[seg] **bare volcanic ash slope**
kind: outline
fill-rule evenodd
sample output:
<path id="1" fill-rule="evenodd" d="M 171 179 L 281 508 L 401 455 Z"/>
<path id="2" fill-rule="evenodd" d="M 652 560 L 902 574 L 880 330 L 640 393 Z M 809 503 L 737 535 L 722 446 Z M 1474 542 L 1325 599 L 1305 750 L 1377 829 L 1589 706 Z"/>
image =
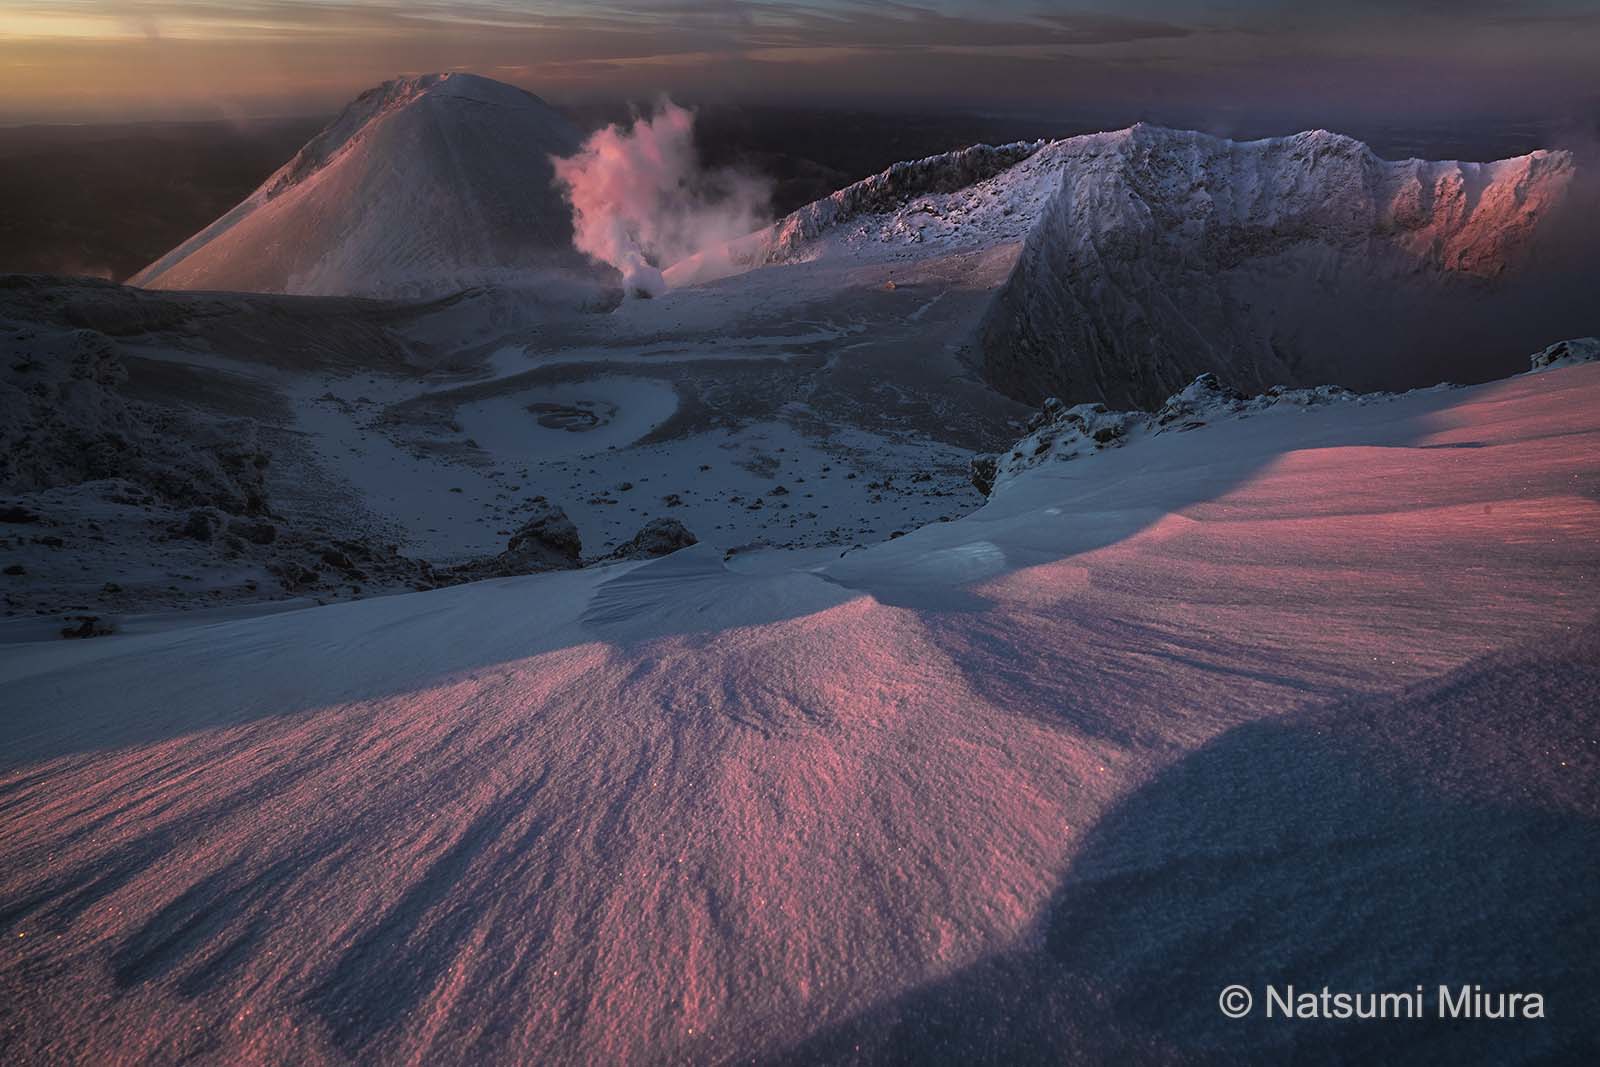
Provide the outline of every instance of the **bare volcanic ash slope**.
<path id="1" fill-rule="evenodd" d="M 569 155 L 581 141 L 578 131 L 561 114 L 527 91 L 474 75 L 454 73 L 401 78 L 367 91 L 239 206 L 129 280 L 145 288 L 396 297 L 434 296 L 489 282 L 524 287 L 539 285 L 535 273 L 584 270 L 571 242 L 571 212 L 552 186 L 551 155 Z"/>
<path id="2" fill-rule="evenodd" d="M 771 227 L 667 269 L 671 285 L 693 285 L 759 268 L 807 263 L 878 264 L 893 281 L 933 258 L 988 249 L 1011 258 L 1001 283 L 975 275 L 967 286 L 992 292 L 972 345 L 988 381 L 1030 404 L 1046 396 L 1151 408 L 1208 370 L 1244 390 L 1336 383 L 1359 390 L 1409 388 L 1444 381 L 1483 381 L 1515 372 L 1525 353 L 1561 337 L 1596 331 L 1592 297 L 1569 282 L 1600 257 L 1591 224 L 1583 224 L 1578 165 L 1567 151 L 1544 151 L 1491 163 L 1381 160 L 1360 142 L 1322 130 L 1246 143 L 1140 124 L 1128 129 L 1052 142 L 981 146 L 897 166 L 794 213 Z"/>
<path id="3" fill-rule="evenodd" d="M 1277 405 L 1015 473 L 977 513 L 844 556 L 725 560 L 702 545 L 648 562 L 497 581 L 158 633 L 0 649 L 0 1057 L 9 1062 L 583 1063 L 1578 1062 L 1595 1043 L 1600 835 L 1600 655 L 1593 588 L 1600 557 L 1600 363 L 1357 404 Z M 1543 1019 L 1263 1019 L 1265 984 L 1408 993 L 1418 984 L 1542 994 Z M 1218 991 L 1236 982 L 1254 989 L 1257 1014 L 1233 1021 L 1218 1012 Z"/>

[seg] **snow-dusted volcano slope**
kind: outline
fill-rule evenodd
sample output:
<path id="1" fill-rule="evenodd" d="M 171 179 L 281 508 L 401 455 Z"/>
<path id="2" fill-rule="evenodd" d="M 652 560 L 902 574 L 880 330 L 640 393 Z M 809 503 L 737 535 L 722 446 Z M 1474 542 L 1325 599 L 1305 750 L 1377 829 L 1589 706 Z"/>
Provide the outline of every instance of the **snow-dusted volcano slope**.
<path id="1" fill-rule="evenodd" d="M 1030 1062 L 1335 1059 L 1556 1061 L 1594 1047 L 1600 917 L 1592 901 L 1600 844 L 1600 643 L 1593 592 L 1600 561 L 1600 364 L 1373 403 L 1269 410 L 1022 473 L 976 514 L 817 565 L 776 554 L 729 566 L 701 548 L 653 561 L 330 606 L 256 620 L 0 650 L 0 999 L 6 1062 Z M 1388 1023 L 1221 1017 L 1220 988 L 1271 983 L 1355 991 L 1428 989 L 1429 1017 Z M 1438 982 L 1543 994 L 1544 1020 L 1438 1023 L 1430 1008 Z"/>
<path id="2" fill-rule="evenodd" d="M 438 295 L 489 282 L 525 287 L 536 284 L 528 272 L 573 266 L 570 211 L 552 185 L 551 154 L 569 155 L 581 140 L 577 130 L 561 114 L 527 91 L 474 75 L 455 73 L 400 78 L 363 93 L 329 126 L 241 204 L 129 281 L 147 288 L 398 297 Z"/>
<path id="3" fill-rule="evenodd" d="M 1361 390 L 1497 378 L 1518 369 L 1523 353 L 1559 336 L 1595 331 L 1592 295 L 1548 280 L 1574 276 L 1572 257 L 1600 263 L 1594 232 L 1570 203 L 1578 170 L 1569 152 L 1547 150 L 1493 163 L 1383 161 L 1358 141 L 1322 130 L 1244 143 L 1140 124 L 1129 129 L 1051 142 L 978 147 L 896 167 L 798 211 L 774 226 L 667 270 L 669 283 L 686 286 L 762 266 L 834 260 L 893 265 L 966 249 L 1015 247 L 1013 266 L 983 319 L 978 345 L 986 377 L 1012 396 L 1152 407 L 1206 370 L 1252 392 L 1274 385 L 1312 386 L 1334 381 Z"/>

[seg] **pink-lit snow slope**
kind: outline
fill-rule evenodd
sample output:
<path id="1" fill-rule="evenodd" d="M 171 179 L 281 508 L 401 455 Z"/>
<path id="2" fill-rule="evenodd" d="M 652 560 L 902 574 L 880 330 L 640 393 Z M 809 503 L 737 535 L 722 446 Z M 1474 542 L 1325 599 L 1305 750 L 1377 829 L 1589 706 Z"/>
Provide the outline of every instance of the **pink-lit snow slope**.
<path id="1" fill-rule="evenodd" d="M 655 562 L 494 582 L 167 632 L 7 648 L 0 659 L 0 1059 L 7 1063 L 388 1063 L 1023 1062 L 1324 1059 L 1549 1060 L 1594 1046 L 1600 783 L 1600 364 L 1376 402 L 1267 412 L 1024 473 L 982 511 L 816 567 L 770 555 L 740 567 L 696 548 Z M 1217 993 L 1232 982 L 1371 991 L 1465 983 L 1545 995 L 1544 1021 L 1358 1023 L 1221 1018 Z"/>
<path id="2" fill-rule="evenodd" d="M 568 155 L 579 145 L 579 132 L 563 115 L 529 92 L 482 76 L 455 72 L 401 77 L 360 94 L 333 122 L 241 203 L 128 280 L 148 289 L 232 291 L 402 298 L 435 297 L 482 285 L 551 288 L 562 273 L 575 273 L 579 258 L 570 250 L 571 212 L 552 185 L 551 155 Z"/>

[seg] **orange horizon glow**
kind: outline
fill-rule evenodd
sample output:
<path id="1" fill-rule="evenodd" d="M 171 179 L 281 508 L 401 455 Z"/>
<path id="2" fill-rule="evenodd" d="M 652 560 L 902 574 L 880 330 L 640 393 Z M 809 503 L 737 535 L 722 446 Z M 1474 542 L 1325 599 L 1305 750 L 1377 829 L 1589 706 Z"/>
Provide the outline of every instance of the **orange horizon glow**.
<path id="1" fill-rule="evenodd" d="M 1391 113 L 1398 98 L 1417 114 L 1542 114 L 1597 104 L 1590 64 L 1600 38 L 1600 15 L 1573 14 L 1562 0 L 1541 0 L 1515 16 L 1474 16 L 1428 10 L 1264 11 L 1222 19 L 1202 3 L 1085 4 L 1073 11 L 1042 13 L 1029 6 L 947 0 L 885 8 L 853 0 L 643 3 L 510 3 L 505 0 L 241 0 L 84 0 L 64 10 L 59 2 L 0 0 L 0 122 L 243 117 L 328 112 L 369 86 L 406 73 L 466 69 L 559 97 L 706 96 L 981 107 L 1142 107 L 1153 101 L 1184 101 L 1214 111 L 1291 106 L 1318 113 Z"/>

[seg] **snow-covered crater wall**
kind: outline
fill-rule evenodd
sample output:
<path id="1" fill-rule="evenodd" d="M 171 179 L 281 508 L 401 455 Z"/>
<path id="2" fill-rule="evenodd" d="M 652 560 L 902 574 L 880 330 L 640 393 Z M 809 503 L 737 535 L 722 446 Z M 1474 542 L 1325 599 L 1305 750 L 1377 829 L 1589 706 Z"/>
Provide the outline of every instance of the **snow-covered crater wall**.
<path id="1" fill-rule="evenodd" d="M 983 368 L 991 382 L 1017 398 L 1033 402 L 1046 395 L 1148 409 L 1208 370 L 1251 390 L 1334 381 L 1359 389 L 1412 387 L 1444 379 L 1471 381 L 1509 373 L 1525 350 L 1555 337 L 1591 330 L 1589 301 L 1572 286 L 1552 283 L 1559 217 L 1567 207 L 1577 168 L 1566 151 L 1544 151 L 1491 163 L 1383 161 L 1358 141 L 1322 130 L 1247 143 L 1143 125 L 1054 143 L 1043 150 L 1060 177 L 980 330 Z"/>
<path id="2" fill-rule="evenodd" d="M 904 215 L 911 203 L 921 198 L 961 192 L 1007 175 L 1038 152 L 1047 142 L 1031 141 L 994 146 L 982 144 L 895 165 L 800 208 L 767 227 L 706 250 L 673 264 L 665 273 L 666 280 L 674 287 L 703 283 L 765 267 L 804 261 L 840 252 L 839 245 L 830 245 L 825 238 L 840 235 L 850 223 L 865 219 L 889 220 Z M 843 236 L 843 245 L 860 253 L 859 237 Z M 993 235 L 980 233 L 974 236 L 980 241 Z"/>

